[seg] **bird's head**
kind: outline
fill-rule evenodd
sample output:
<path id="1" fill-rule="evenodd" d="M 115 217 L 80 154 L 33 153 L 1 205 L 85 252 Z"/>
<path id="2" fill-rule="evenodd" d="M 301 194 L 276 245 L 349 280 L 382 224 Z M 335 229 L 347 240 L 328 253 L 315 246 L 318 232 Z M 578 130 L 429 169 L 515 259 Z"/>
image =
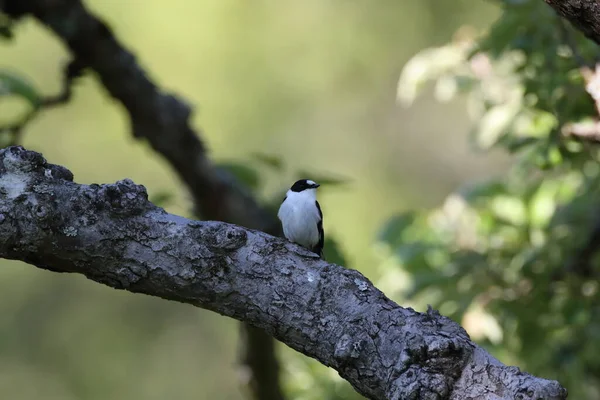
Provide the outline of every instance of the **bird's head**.
<path id="1" fill-rule="evenodd" d="M 321 185 L 311 180 L 306 179 L 302 179 L 297 181 L 291 186 L 290 191 L 293 192 L 298 192 L 296 193 L 307 191 L 315 193 L 316 189 Z"/>

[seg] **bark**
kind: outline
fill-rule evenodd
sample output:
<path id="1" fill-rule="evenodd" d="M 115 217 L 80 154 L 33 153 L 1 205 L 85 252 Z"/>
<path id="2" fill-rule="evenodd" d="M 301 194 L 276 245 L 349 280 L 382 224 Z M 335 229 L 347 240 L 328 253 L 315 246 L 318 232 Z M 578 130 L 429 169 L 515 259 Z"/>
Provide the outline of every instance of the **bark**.
<path id="1" fill-rule="evenodd" d="M 571 22 L 575 27 L 581 31 L 590 39 L 600 45 L 600 2 L 597 0 L 543 0 L 549 5 L 561 16 Z"/>
<path id="2" fill-rule="evenodd" d="M 80 273 L 91 279 L 109 286 L 195 305 L 248 323 L 264 330 L 289 346 L 335 369 L 361 393 L 371 399 L 495 399 L 566 399 L 566 390 L 557 382 L 535 377 L 504 365 L 473 343 L 458 324 L 430 309 L 425 314 L 397 306 L 358 272 L 328 263 L 309 251 L 284 240 L 261 232 L 222 222 L 189 220 L 170 214 L 148 202 L 146 190 L 127 179 L 107 186 L 74 184 L 72 174 L 64 167 L 48 164 L 40 154 L 16 146 L 0 150 L 0 257 L 19 260 L 51 271 Z"/>
<path id="3" fill-rule="evenodd" d="M 94 71 L 110 95 L 122 105 L 129 117 L 134 138 L 146 140 L 157 153 L 164 157 L 190 191 L 194 199 L 196 211 L 203 218 L 228 222 L 263 231 L 275 235 L 280 235 L 280 225 L 275 216 L 261 207 L 251 195 L 229 174 L 215 167 L 206 155 L 207 151 L 199 136 L 200 131 L 193 128 L 188 121 L 193 110 L 184 100 L 161 90 L 143 70 L 133 55 L 117 39 L 108 25 L 91 13 L 80 0 L 6 0 L 0 3 L 0 9 L 15 18 L 30 14 L 50 29 L 66 44 L 74 58 L 72 65 L 84 66 Z M 257 400 L 284 400 L 279 381 L 279 365 L 276 356 L 274 340 L 259 329 L 242 326 L 242 361 L 250 372 L 249 385 Z"/>

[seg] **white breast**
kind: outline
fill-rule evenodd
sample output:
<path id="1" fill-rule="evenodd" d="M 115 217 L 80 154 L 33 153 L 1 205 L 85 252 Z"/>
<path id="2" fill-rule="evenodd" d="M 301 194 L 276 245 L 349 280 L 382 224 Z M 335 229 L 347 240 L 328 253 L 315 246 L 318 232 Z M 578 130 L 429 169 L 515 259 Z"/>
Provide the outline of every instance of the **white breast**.
<path id="1" fill-rule="evenodd" d="M 309 189 L 301 192 L 296 192 L 288 191 L 287 197 L 280 207 L 278 214 L 279 219 L 281 220 L 285 237 L 289 240 L 308 248 L 311 248 L 317 244 L 319 240 L 319 234 L 317 224 L 321 218 L 315 203 L 316 199 L 316 194 L 314 189 Z"/>

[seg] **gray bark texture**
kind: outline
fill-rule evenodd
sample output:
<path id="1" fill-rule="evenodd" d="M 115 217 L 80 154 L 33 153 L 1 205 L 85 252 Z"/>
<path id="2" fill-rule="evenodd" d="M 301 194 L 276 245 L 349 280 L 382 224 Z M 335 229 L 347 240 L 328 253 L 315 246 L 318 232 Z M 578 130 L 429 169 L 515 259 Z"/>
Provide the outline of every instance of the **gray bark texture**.
<path id="1" fill-rule="evenodd" d="M 215 166 L 208 157 L 206 147 L 201 140 L 200 130 L 192 127 L 189 120 L 193 110 L 182 98 L 165 92 L 158 87 L 139 64 L 134 55 L 123 46 L 106 23 L 92 13 L 81 0 L 0 0 L 0 10 L 15 19 L 30 15 L 49 28 L 69 49 L 73 57 L 72 64 L 93 70 L 103 86 L 112 97 L 122 105 L 130 120 L 132 133 L 135 138 L 147 141 L 155 152 L 166 160 L 193 196 L 196 212 L 204 218 L 228 222 L 280 236 L 280 225 L 275 215 L 261 207 L 248 191 L 229 174 Z M 242 325 L 242 348 L 241 360 L 249 377 L 248 383 L 257 400 L 284 400 L 279 381 L 279 369 L 274 340 L 258 328 Z"/>
<path id="2" fill-rule="evenodd" d="M 596 0 L 543 0 L 549 5 L 561 16 L 569 21 L 589 38 L 600 45 L 600 1 Z"/>
<path id="3" fill-rule="evenodd" d="M 22 261 L 54 272 L 75 272 L 108 286 L 190 304 L 217 312 L 263 329 L 287 345 L 335 369 L 359 392 L 371 399 L 534 400 L 566 399 L 567 393 L 558 382 L 535 377 L 502 364 L 472 342 L 460 325 L 430 309 L 425 314 L 397 306 L 358 272 L 325 262 L 312 253 L 285 240 L 257 231 L 222 222 L 189 220 L 166 212 L 148 201 L 145 188 L 127 180 L 105 185 L 86 185 L 74 183 L 72 173 L 63 167 L 47 163 L 41 154 L 15 146 L 0 150 L 0 257 Z"/>

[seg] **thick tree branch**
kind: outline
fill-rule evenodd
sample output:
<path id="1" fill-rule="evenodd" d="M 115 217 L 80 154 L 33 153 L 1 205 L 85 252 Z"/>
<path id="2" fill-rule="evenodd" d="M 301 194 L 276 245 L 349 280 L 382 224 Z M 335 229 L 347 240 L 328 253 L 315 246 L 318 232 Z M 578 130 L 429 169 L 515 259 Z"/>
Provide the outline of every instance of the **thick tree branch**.
<path id="1" fill-rule="evenodd" d="M 107 24 L 92 14 L 80 0 L 5 0 L 0 3 L 0 8 L 15 19 L 29 13 L 57 34 L 69 48 L 74 58 L 73 63 L 87 67 L 95 72 L 110 95 L 123 105 L 129 116 L 134 137 L 148 140 L 153 149 L 168 161 L 193 195 L 197 213 L 207 219 L 220 220 L 267 232 L 274 235 L 280 235 L 280 226 L 275 216 L 263 209 L 247 191 L 233 179 L 231 175 L 215 167 L 206 156 L 206 149 L 199 137 L 189 123 L 191 108 L 181 99 L 161 91 L 138 64 L 134 57 L 115 37 Z M 243 326 L 243 361 L 250 370 L 250 385 L 256 399 L 264 400 L 284 400 L 278 378 L 279 368 L 275 352 L 275 343 L 269 336 L 257 329 Z"/>
<path id="2" fill-rule="evenodd" d="M 543 0 L 548 4 L 561 16 L 571 22 L 574 26 L 585 34 L 589 38 L 600 45 L 600 2 L 597 0 Z"/>
<path id="3" fill-rule="evenodd" d="M 265 330 L 289 346 L 334 368 L 360 392 L 371 399 L 566 399 L 566 391 L 557 382 L 534 377 L 511 367 L 504 366 L 472 342 L 461 326 L 431 310 L 424 314 L 400 307 L 378 290 L 359 272 L 325 262 L 306 250 L 282 239 L 227 223 L 193 221 L 170 214 L 148 202 L 145 189 L 128 180 L 109 185 L 82 185 L 74 183 L 72 174 L 64 167 L 48 164 L 40 154 L 16 146 L 0 150 L 0 257 L 20 260 L 50 271 L 81 273 L 91 279 L 109 286 L 195 305 L 250 323 Z"/>

